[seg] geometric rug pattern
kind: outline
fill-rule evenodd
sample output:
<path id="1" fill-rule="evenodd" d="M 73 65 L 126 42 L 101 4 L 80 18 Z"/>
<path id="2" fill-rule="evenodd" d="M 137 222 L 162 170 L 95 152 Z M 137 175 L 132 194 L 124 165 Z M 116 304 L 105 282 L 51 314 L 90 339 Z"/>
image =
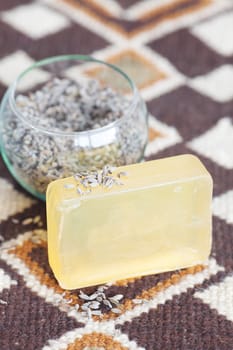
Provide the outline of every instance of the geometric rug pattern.
<path id="1" fill-rule="evenodd" d="M 213 219 L 213 243 L 211 256 L 206 266 L 200 265 L 172 272 L 118 281 L 106 286 L 105 295 L 121 294 L 120 314 L 103 308 L 101 316 L 93 315 L 88 318 L 80 311 L 83 301 L 80 297 L 80 290 L 68 291 L 60 289 L 49 266 L 47 254 L 45 208 L 44 204 L 28 195 L 12 178 L 0 160 L 0 350 L 157 350 L 164 349 L 195 350 L 232 349 L 233 339 L 233 39 L 233 4 L 231 0 L 134 0 L 36 0 L 1 0 L 0 5 L 0 97 L 19 72 L 35 61 L 53 55 L 74 53 L 88 54 L 119 66 L 134 80 L 147 104 L 149 112 L 149 142 L 145 154 L 146 160 L 186 153 L 198 155 L 214 178 Z M 41 82 L 50 72 L 38 70 L 34 84 Z M 86 294 L 92 294 L 97 287 L 81 289 Z"/>

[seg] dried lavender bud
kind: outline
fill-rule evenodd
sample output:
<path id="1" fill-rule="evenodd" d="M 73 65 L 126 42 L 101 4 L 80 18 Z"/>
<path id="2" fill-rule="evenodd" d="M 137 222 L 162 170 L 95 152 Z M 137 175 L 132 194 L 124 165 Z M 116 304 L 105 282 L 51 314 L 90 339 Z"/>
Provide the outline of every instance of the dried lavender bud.
<path id="1" fill-rule="evenodd" d="M 120 314 L 121 312 L 121 310 L 116 308 L 112 308 L 111 311 L 116 314 Z"/>
<path id="2" fill-rule="evenodd" d="M 102 171 L 93 171 L 87 172 L 89 171 L 78 173 L 73 176 L 76 181 L 77 181 L 79 187 L 80 184 L 84 186 L 86 190 L 81 190 L 78 186 L 77 189 L 77 193 L 81 195 L 90 193 L 91 192 L 91 188 L 101 186 L 109 189 L 113 187 L 115 185 L 123 185 L 123 183 L 119 181 L 117 177 L 119 177 L 119 172 L 115 177 L 113 174 L 114 169 L 115 171 L 115 167 L 112 167 L 108 165 L 106 165 L 103 169 Z M 74 187 L 73 183 L 71 187 Z M 69 190 L 69 187 L 65 187 L 68 188 Z"/>
<path id="3" fill-rule="evenodd" d="M 114 296 L 108 297 L 106 296 L 104 291 L 112 284 L 104 284 L 106 285 L 99 286 L 95 292 L 89 295 L 86 294 L 81 290 L 79 294 L 79 297 L 85 301 L 81 307 L 82 312 L 80 313 L 84 316 L 89 318 L 93 315 L 100 316 L 102 315 L 101 308 L 103 307 L 107 308 L 106 307 L 114 313 L 117 314 L 121 314 L 121 310 L 117 307 L 120 305 L 120 300 L 122 300 L 124 296 L 122 294 L 118 294 Z"/>

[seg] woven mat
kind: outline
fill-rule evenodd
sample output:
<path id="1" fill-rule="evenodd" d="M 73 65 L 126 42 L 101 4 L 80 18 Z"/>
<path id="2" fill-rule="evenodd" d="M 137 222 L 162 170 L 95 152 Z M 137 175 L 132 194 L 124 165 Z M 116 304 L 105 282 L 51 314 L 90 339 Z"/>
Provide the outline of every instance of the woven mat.
<path id="1" fill-rule="evenodd" d="M 207 266 L 198 266 L 185 270 L 116 282 L 105 291 L 107 295 L 123 294 L 120 315 L 107 311 L 102 318 L 97 316 L 85 321 L 76 306 L 82 304 L 78 290 L 70 292 L 61 289 L 54 278 L 47 261 L 45 211 L 44 204 L 31 197 L 19 187 L 10 176 L 4 165 L 0 162 L 0 235 L 0 350 L 127 350 L 180 349 L 184 350 L 233 349 L 233 141 L 233 4 L 232 0 L 146 0 L 142 1 L 124 0 L 62 0 L 48 0 L 31 2 L 26 0 L 0 0 L 0 93 L 2 94 L 18 73 L 34 61 L 50 55 L 72 53 L 92 53 L 97 57 L 120 66 L 134 79 L 147 103 L 150 114 L 150 140 L 145 156 L 150 159 L 190 152 L 199 156 L 214 177 L 213 223 L 213 245 L 212 254 Z M 41 215 L 43 222 L 42 231 L 37 231 L 38 224 L 24 224 L 22 220 Z M 133 303 L 134 298 L 143 299 L 141 304 Z M 96 288 L 83 290 L 88 294 Z"/>

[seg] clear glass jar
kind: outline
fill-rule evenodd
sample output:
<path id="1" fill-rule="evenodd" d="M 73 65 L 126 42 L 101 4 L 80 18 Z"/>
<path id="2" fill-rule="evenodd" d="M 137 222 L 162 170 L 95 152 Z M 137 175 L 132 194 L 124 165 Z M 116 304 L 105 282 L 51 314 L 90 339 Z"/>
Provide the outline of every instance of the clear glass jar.
<path id="1" fill-rule="evenodd" d="M 118 68 L 114 66 L 88 56 L 71 55 L 67 56 L 58 56 L 39 61 L 21 74 L 7 91 L 2 101 L 0 112 L 1 119 L 0 123 L 1 147 L 2 156 L 9 170 L 16 180 L 28 191 L 40 199 L 45 199 L 45 192 L 48 184 L 55 179 L 70 176 L 81 170 L 100 169 L 106 164 L 117 166 L 139 162 L 143 157 L 148 137 L 148 116 L 146 107 L 135 86 L 128 76 Z M 38 68 L 45 77 L 43 84 L 55 77 L 69 77 L 73 79 L 80 78 L 84 81 L 96 79 L 103 88 L 108 88 L 123 96 L 127 101 L 125 110 L 120 118 L 106 125 L 93 129 L 77 132 L 70 132 L 48 128 L 26 117 L 19 109 L 16 102 L 20 93 L 26 95 L 36 91 L 36 87 L 24 89 L 32 84 L 34 78 L 38 73 Z"/>

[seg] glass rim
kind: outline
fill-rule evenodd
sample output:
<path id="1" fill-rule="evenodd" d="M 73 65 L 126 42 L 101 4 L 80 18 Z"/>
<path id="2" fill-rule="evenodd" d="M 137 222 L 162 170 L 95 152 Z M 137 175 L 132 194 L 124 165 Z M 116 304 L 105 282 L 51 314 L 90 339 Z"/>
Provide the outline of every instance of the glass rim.
<path id="1" fill-rule="evenodd" d="M 137 88 L 133 82 L 126 73 L 119 68 L 114 65 L 98 59 L 96 59 L 91 56 L 85 55 L 72 54 L 68 55 L 61 55 L 49 57 L 42 60 L 37 61 L 32 65 L 18 75 L 18 76 L 11 85 L 8 90 L 9 98 L 9 103 L 13 111 L 17 117 L 32 128 L 36 130 L 49 135 L 58 136 L 89 136 L 104 132 L 122 123 L 122 121 L 129 119 L 136 108 L 137 102 L 140 97 L 139 93 Z M 132 96 L 129 107 L 126 109 L 126 113 L 118 119 L 108 124 L 98 128 L 81 131 L 65 132 L 67 131 L 55 131 L 44 128 L 36 125 L 32 122 L 28 121 L 24 116 L 18 109 L 15 102 L 15 94 L 17 86 L 20 80 L 34 69 L 42 66 L 57 62 L 67 61 L 68 60 L 73 60 L 90 62 L 99 63 L 106 66 L 115 71 L 125 78 L 129 84 L 132 90 Z"/>

